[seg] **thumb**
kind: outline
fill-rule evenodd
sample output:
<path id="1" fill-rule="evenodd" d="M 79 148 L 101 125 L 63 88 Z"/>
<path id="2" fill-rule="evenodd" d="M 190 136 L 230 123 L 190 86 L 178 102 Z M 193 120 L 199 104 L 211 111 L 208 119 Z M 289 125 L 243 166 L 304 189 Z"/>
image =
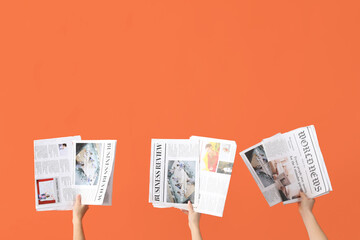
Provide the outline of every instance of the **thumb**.
<path id="1" fill-rule="evenodd" d="M 306 195 L 303 191 L 300 191 L 300 195 L 302 200 L 304 200 L 308 199 Z"/>
<path id="2" fill-rule="evenodd" d="M 189 213 L 193 213 L 193 211 L 194 213 L 193 206 L 190 200 L 188 202 L 188 209 Z"/>
<path id="3" fill-rule="evenodd" d="M 79 193 L 76 197 L 76 203 L 77 205 L 81 205 L 81 196 Z"/>

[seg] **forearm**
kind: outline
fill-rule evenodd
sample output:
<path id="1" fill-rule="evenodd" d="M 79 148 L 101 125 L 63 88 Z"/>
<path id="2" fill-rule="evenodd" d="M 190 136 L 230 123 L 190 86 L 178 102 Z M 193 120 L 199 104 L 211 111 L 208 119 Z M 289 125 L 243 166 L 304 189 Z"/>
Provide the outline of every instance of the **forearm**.
<path id="1" fill-rule="evenodd" d="M 304 211 L 299 213 L 301 214 L 301 215 L 306 228 L 308 233 L 309 237 L 310 240 L 326 240 L 328 239 L 316 220 L 316 219 L 312 212 L 310 211 Z"/>
<path id="2" fill-rule="evenodd" d="M 82 224 L 82 220 L 73 220 L 73 240 L 85 240 L 85 238 Z"/>
<path id="3" fill-rule="evenodd" d="M 191 232 L 192 240 L 202 240 L 201 231 L 200 233 L 200 228 L 198 227 L 190 227 Z"/>

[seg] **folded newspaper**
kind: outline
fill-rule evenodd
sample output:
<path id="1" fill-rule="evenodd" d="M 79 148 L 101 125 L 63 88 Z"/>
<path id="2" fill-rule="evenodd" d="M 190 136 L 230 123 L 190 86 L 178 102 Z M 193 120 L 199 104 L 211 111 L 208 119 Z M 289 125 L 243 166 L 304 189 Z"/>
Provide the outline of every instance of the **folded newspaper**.
<path id="1" fill-rule="evenodd" d="M 319 145 L 314 125 L 304 127 L 282 134 L 277 134 L 241 152 L 240 154 L 264 196 L 270 206 L 280 203 L 288 204 L 300 201 L 300 191 L 302 190 L 308 197 L 313 198 L 329 193 L 332 189 L 329 177 Z"/>
<path id="2" fill-rule="evenodd" d="M 76 194 L 81 194 L 83 204 L 92 205 L 111 205 L 112 201 L 112 187 L 116 144 L 116 140 L 86 140 L 82 141 L 80 136 L 68 137 L 39 140 L 34 140 L 35 178 L 35 199 L 37 211 L 62 210 L 71 210 L 75 199 Z"/>
<path id="3" fill-rule="evenodd" d="M 149 201 L 154 207 L 163 208 L 173 207 L 181 209 L 187 209 L 187 202 L 191 201 L 196 212 L 222 217 L 231 176 L 236 150 L 236 143 L 232 141 L 193 136 L 189 139 L 176 140 L 174 139 L 152 139 L 151 146 L 150 188 L 149 191 Z"/>

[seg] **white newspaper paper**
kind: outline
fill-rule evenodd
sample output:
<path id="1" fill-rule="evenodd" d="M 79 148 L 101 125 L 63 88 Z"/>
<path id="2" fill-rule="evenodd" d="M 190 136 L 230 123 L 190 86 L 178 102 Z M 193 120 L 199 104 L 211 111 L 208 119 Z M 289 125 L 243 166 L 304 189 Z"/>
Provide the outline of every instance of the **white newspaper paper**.
<path id="1" fill-rule="evenodd" d="M 71 210 L 77 193 L 82 195 L 82 203 L 96 205 L 111 205 L 113 172 L 116 142 L 112 140 L 82 141 L 80 136 L 69 137 L 39 140 L 34 141 L 35 196 L 36 211 L 63 210 Z"/>
<path id="2" fill-rule="evenodd" d="M 189 140 L 159 139 L 152 139 L 151 148 L 150 184 L 149 197 L 149 201 L 156 207 L 161 208 L 174 207 L 182 209 L 187 209 L 187 202 L 191 200 L 195 211 L 221 217 L 223 214 L 231 174 L 236 151 L 236 143 L 232 141 L 193 136 Z"/>
<path id="3" fill-rule="evenodd" d="M 151 163 L 150 180 L 150 187 L 149 202 L 152 202 L 155 207 L 177 207 L 186 206 L 187 202 L 190 201 L 197 207 L 198 199 L 199 177 L 198 172 L 199 164 L 198 160 L 199 152 L 199 144 L 197 141 L 185 140 L 159 139 L 153 139 L 152 142 Z"/>
<path id="4" fill-rule="evenodd" d="M 236 143 L 233 141 L 223 140 L 211 138 L 192 136 L 190 140 L 198 140 L 200 143 L 200 188 L 199 203 L 196 209 L 196 212 L 222 217 L 224 209 L 232 171 L 236 150 Z"/>
<path id="5" fill-rule="evenodd" d="M 314 126 L 299 128 L 284 134 L 278 134 L 272 137 L 265 139 L 260 143 L 240 153 L 268 203 L 271 206 L 281 202 L 285 204 L 292 203 L 300 201 L 300 193 L 301 189 L 308 197 L 314 198 L 329 193 L 332 189 L 330 181 L 318 142 Z"/>
<path id="6" fill-rule="evenodd" d="M 75 197 L 75 193 L 72 187 L 73 179 L 72 158 L 73 160 L 73 141 L 82 139 L 79 135 L 73 137 L 69 137 L 49 139 L 39 140 L 34 140 L 34 152 L 35 186 L 35 196 L 36 208 L 38 211 L 45 210 L 51 210 L 55 209 L 64 210 L 71 210 L 72 208 Z"/>

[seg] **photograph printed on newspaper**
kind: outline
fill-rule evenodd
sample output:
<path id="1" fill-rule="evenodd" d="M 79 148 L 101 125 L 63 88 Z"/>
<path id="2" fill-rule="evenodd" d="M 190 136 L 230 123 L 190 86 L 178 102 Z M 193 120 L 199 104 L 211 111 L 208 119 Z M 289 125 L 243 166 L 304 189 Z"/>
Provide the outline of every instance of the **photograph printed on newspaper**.
<path id="1" fill-rule="evenodd" d="M 281 192 L 277 186 L 274 179 L 272 175 L 271 168 L 266 155 L 263 145 L 260 143 L 254 146 L 247 149 L 240 153 L 245 163 L 257 184 L 264 196 L 269 205 L 272 206 L 277 204 L 281 202 L 285 199 Z"/>

